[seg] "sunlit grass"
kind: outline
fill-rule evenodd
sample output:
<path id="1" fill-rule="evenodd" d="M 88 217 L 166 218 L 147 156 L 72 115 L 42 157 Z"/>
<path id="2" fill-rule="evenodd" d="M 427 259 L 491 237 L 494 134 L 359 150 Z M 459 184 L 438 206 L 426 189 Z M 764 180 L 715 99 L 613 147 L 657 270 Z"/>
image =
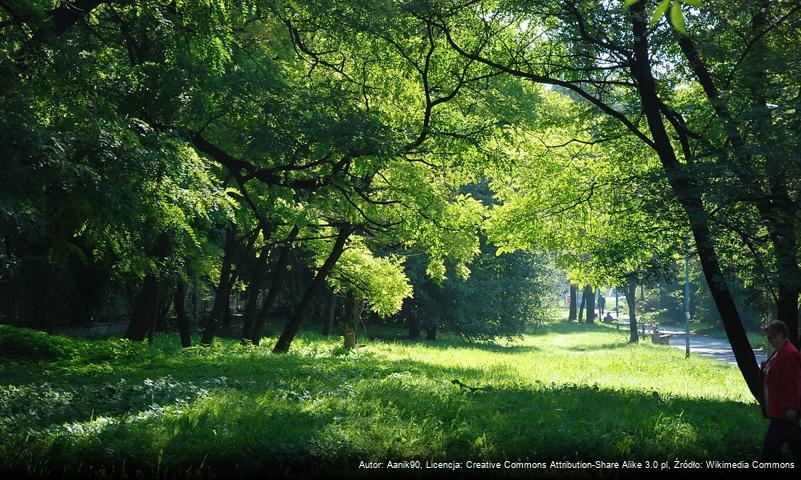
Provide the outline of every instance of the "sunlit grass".
<path id="1" fill-rule="evenodd" d="M 515 341 L 475 345 L 447 336 L 437 342 L 399 340 L 399 331 L 374 328 L 369 333 L 383 338 L 360 338 L 357 351 L 342 356 L 338 340 L 307 333 L 298 338 L 288 355 L 271 355 L 268 340 L 259 349 L 223 339 L 210 348 L 179 349 L 175 335 L 158 336 L 152 347 L 119 340 L 86 342 L 33 335 L 5 327 L 0 328 L 0 342 L 35 343 L 39 353 L 31 360 L 24 359 L 22 347 L 0 365 L 0 469 L 29 473 L 115 472 L 191 476 L 200 472 L 243 473 L 259 471 L 354 472 L 360 460 L 579 459 L 756 459 L 765 423 L 735 366 L 701 357 L 685 358 L 680 350 L 646 343 L 628 345 L 626 333 L 599 326 L 555 324 Z"/>

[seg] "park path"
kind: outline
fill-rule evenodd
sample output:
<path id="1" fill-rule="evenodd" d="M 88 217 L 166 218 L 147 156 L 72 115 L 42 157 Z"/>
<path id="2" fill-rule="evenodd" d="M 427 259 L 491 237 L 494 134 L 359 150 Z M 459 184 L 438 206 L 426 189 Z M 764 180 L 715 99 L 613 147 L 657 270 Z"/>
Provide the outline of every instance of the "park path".
<path id="1" fill-rule="evenodd" d="M 699 335 L 690 333 L 689 337 L 690 341 L 690 350 L 691 354 L 697 354 L 714 358 L 723 361 L 736 364 L 736 360 L 728 340 L 720 339 L 704 335 Z M 671 335 L 668 340 L 671 347 L 679 348 L 684 351 L 686 347 L 685 331 L 681 329 L 666 327 L 660 327 L 659 332 Z M 754 351 L 758 363 L 760 363 L 766 358 L 764 350 L 758 349 Z"/>
<path id="2" fill-rule="evenodd" d="M 691 354 L 695 354 L 709 357 L 730 363 L 736 364 L 736 360 L 728 340 L 716 338 L 706 335 L 702 335 L 690 333 L 689 337 Z M 657 329 L 661 333 L 670 335 L 668 341 L 670 346 L 684 351 L 686 347 L 685 333 L 684 329 L 672 327 L 661 326 Z M 766 357 L 766 353 L 761 349 L 757 349 L 755 352 L 757 363 L 761 363 Z M 620 329 L 628 328 L 628 317 L 623 324 L 624 316 L 620 315 Z M 651 327 L 646 327 L 644 333 L 649 336 L 653 333 Z M 643 332 L 641 327 L 639 332 Z"/>

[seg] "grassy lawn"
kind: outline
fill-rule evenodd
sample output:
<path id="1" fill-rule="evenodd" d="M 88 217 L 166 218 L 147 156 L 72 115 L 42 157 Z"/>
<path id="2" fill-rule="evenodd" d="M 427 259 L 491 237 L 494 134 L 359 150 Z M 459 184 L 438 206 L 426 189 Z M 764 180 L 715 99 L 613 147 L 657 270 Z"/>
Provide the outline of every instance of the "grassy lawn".
<path id="1" fill-rule="evenodd" d="M 339 340 L 304 333 L 286 356 L 269 353 L 270 341 L 260 348 L 241 346 L 230 340 L 217 341 L 213 348 L 180 349 L 175 335 L 159 336 L 152 347 L 119 340 L 79 341 L 0 326 L 0 422 L 0 470 L 61 475 L 124 473 L 133 475 L 187 476 L 275 471 L 282 474 L 357 473 L 359 461 L 446 460 L 562 460 L 685 459 L 756 460 L 766 424 L 735 366 L 701 357 L 685 359 L 679 349 L 649 344 L 627 345 L 627 333 L 600 326 L 553 324 L 516 341 L 497 344 L 472 344 L 447 336 L 437 342 L 399 340 L 400 331 L 370 329 L 371 334 L 381 338 L 360 339 L 361 346 L 349 355 L 339 355 Z M 37 345 L 33 358 L 21 358 L 22 344 Z"/>

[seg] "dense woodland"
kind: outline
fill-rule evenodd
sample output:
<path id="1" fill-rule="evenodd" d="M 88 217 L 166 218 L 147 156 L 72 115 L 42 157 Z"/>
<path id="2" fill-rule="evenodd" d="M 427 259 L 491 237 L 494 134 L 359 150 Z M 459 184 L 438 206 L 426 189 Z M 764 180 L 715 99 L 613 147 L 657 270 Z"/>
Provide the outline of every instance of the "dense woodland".
<path id="1" fill-rule="evenodd" d="M 636 341 L 635 289 L 674 284 L 686 256 L 692 258 L 694 286 L 705 297 L 704 310 L 723 324 L 751 393 L 759 398 L 758 369 L 743 326 L 774 316 L 786 322 L 797 343 L 801 271 L 798 248 L 801 198 L 801 55 L 801 3 L 769 0 L 558 1 L 392 0 L 349 1 L 207 0 L 0 0 L 0 317 L 4 323 L 44 329 L 123 317 L 129 340 L 152 339 L 156 329 L 175 328 L 189 347 L 193 328 L 202 330 L 201 344 L 210 345 L 222 329 L 237 328 L 244 343 L 260 344 L 270 317 L 280 318 L 280 334 L 269 343 L 275 353 L 287 352 L 300 328 L 312 318 L 330 334 L 335 316 L 350 347 L 360 318 L 374 316 L 405 324 L 411 337 L 446 326 L 474 340 L 514 335 L 537 322 L 567 271 L 574 308 L 579 288 L 591 300 L 596 286 L 617 286 L 631 305 L 632 340 Z M 211 306 L 207 315 L 197 317 L 198 304 Z"/>

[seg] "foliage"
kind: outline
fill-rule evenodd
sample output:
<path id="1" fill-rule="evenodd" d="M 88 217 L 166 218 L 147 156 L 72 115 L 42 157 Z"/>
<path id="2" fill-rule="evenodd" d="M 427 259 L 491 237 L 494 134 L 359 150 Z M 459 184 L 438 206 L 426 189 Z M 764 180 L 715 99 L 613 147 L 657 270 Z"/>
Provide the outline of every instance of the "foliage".
<path id="1" fill-rule="evenodd" d="M 420 318 L 426 327 L 443 327 L 467 339 L 489 341 L 500 337 L 513 338 L 540 326 L 550 315 L 562 275 L 547 255 L 527 252 L 517 252 L 498 255 L 493 246 L 483 241 L 481 254 L 470 264 L 470 276 L 466 278 L 448 278 L 440 284 L 424 277 L 415 258 L 410 261 L 410 275 L 414 284 L 415 315 Z"/>
<path id="2" fill-rule="evenodd" d="M 396 313 L 400 310 L 404 299 L 412 295 L 412 288 L 404 272 L 404 258 L 394 255 L 379 257 L 374 256 L 366 246 L 363 239 L 351 237 L 351 241 L 336 266 L 330 281 L 333 292 L 342 293 L 347 289 L 357 290 L 359 298 L 367 299 L 367 305 L 370 310 L 383 317 Z"/>
<path id="3" fill-rule="evenodd" d="M 85 9 L 44 4 L 4 5 L 0 10 L 4 87 L 1 151 L 4 158 L 0 218 L 3 313 L 8 321 L 47 326 L 62 322 L 88 322 L 103 303 L 132 303 L 154 277 L 165 295 L 176 279 L 211 284 L 221 277 L 225 230 L 236 229 L 245 247 L 251 231 L 262 228 L 249 248 L 258 249 L 282 242 L 294 225 L 301 230 L 292 247 L 302 251 L 322 251 L 316 240 L 335 225 L 351 224 L 374 253 L 391 244 L 424 252 L 431 259 L 429 275 L 442 279 L 444 261 L 455 262 L 462 273 L 478 251 L 477 231 L 484 212 L 478 202 L 455 191 L 498 157 L 492 147 L 495 134 L 524 113 L 509 100 L 522 83 L 514 79 L 498 79 L 443 46 L 445 41 L 409 7 L 390 3 L 321 1 L 314 5 L 277 2 L 211 2 L 193 1 L 140 3 L 88 2 Z M 399 278 L 393 283 L 364 290 L 381 312 L 388 315 L 405 294 Z M 76 19 L 66 29 L 57 26 L 61 14 Z M 243 248 L 237 245 L 236 265 L 243 264 Z M 47 298 L 41 305 L 28 292 L 34 291 Z M 302 256 L 312 266 L 318 260 L 315 254 Z"/>
<path id="4" fill-rule="evenodd" d="M 71 350 L 71 342 L 35 330 L 23 328 L 16 328 L 5 325 L 0 325 L 0 356 L 7 360 L 29 360 L 33 361 L 46 360 L 53 360 L 67 356 Z"/>
<path id="5" fill-rule="evenodd" d="M 557 253 L 560 265 L 567 269 L 571 280 L 582 285 L 625 285 L 632 274 L 642 277 L 669 269 L 682 237 L 682 219 L 672 199 L 665 196 L 663 182 L 655 158 L 637 151 L 636 146 L 623 140 L 612 142 L 597 138 L 605 133 L 602 121 L 589 105 L 577 102 L 563 91 L 543 92 L 545 111 L 533 122 L 530 130 L 516 132 L 506 171 L 497 171 L 493 179 L 492 188 L 499 203 L 492 211 L 487 226 L 490 239 L 499 245 L 500 253 L 521 249 L 547 249 Z"/>

